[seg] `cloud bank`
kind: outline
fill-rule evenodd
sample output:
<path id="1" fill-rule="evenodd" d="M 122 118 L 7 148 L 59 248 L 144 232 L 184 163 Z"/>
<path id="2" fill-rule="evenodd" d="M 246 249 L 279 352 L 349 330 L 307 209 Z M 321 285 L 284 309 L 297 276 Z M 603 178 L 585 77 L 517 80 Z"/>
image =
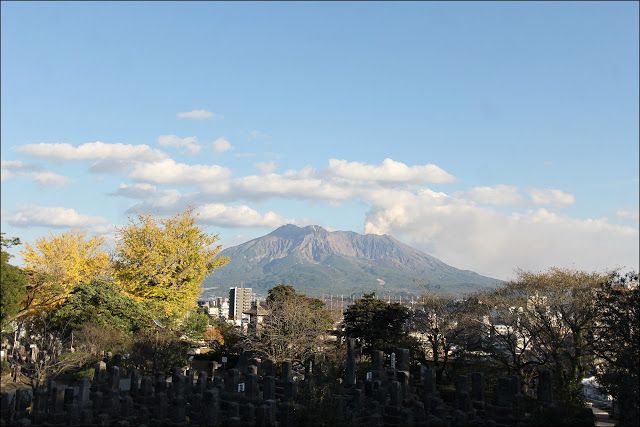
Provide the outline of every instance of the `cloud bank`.
<path id="1" fill-rule="evenodd" d="M 6 219 L 9 224 L 18 227 L 31 227 L 36 226 L 40 227 L 61 228 L 91 228 L 108 224 L 107 220 L 98 216 L 91 216 L 79 214 L 74 208 L 54 207 L 45 207 L 34 205 L 23 206 L 9 214 Z"/>

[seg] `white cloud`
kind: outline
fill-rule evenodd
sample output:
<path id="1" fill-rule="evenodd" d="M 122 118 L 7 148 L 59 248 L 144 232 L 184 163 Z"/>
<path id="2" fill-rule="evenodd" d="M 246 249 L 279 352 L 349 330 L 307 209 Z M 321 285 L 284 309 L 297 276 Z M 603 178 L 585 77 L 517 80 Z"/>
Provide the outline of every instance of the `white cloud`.
<path id="1" fill-rule="evenodd" d="M 62 186 L 68 184 L 68 178 L 50 171 L 43 170 L 39 165 L 27 164 L 21 161 L 13 160 L 3 161 L 0 162 L 0 181 L 4 181 L 13 176 L 24 176 L 44 186 Z"/>
<path id="2" fill-rule="evenodd" d="M 0 182 L 4 182 L 12 176 L 14 176 L 16 172 L 20 172 L 25 170 L 26 166 L 23 162 L 15 160 L 10 160 L 6 161 L 1 159 L 0 164 Z"/>
<path id="3" fill-rule="evenodd" d="M 354 181 L 403 184 L 430 183 L 449 183 L 455 181 L 455 177 L 437 166 L 432 164 L 413 166 L 408 166 L 401 162 L 396 161 L 386 157 L 380 165 L 373 165 L 357 162 L 349 162 L 345 160 L 331 159 L 329 161 L 328 173 L 334 176 Z"/>
<path id="4" fill-rule="evenodd" d="M 637 221 L 640 220 L 640 215 L 639 211 L 632 211 L 624 209 L 621 209 L 616 212 L 616 215 L 620 218 L 624 219 Z"/>
<path id="5" fill-rule="evenodd" d="M 516 186 L 502 185 L 497 185 L 492 187 L 484 186 L 474 187 L 460 194 L 462 196 L 481 204 L 504 205 L 513 205 L 521 202 L 522 198 Z"/>
<path id="6" fill-rule="evenodd" d="M 117 190 L 109 195 L 122 197 L 139 200 L 144 202 L 129 209 L 130 212 L 137 212 L 141 211 L 148 212 L 166 212 L 183 207 L 181 202 L 185 201 L 183 195 L 178 191 L 174 189 L 159 189 L 154 185 L 146 183 L 137 183 L 133 184 L 121 184 Z"/>
<path id="7" fill-rule="evenodd" d="M 33 227 L 35 226 L 57 228 L 88 228 L 104 226 L 109 223 L 104 217 L 83 215 L 78 213 L 75 209 L 59 207 L 45 207 L 31 205 L 27 206 L 23 206 L 6 217 L 7 222 L 12 226 L 21 227 Z"/>
<path id="8" fill-rule="evenodd" d="M 227 151 L 231 149 L 233 147 L 232 146 L 229 141 L 224 138 L 218 138 L 213 142 L 212 146 L 213 150 L 217 153 L 222 153 Z"/>
<path id="9" fill-rule="evenodd" d="M 156 184 L 193 184 L 208 188 L 213 188 L 221 185 L 225 185 L 230 175 L 230 169 L 216 165 L 207 165 L 178 163 L 172 159 L 166 159 L 159 162 L 144 164 L 137 164 L 129 176 L 136 180 Z"/>
<path id="10" fill-rule="evenodd" d="M 65 186 L 68 182 L 68 178 L 64 176 L 48 171 L 44 171 L 42 172 L 34 172 L 29 175 L 32 179 L 42 185 L 49 186 Z"/>
<path id="11" fill-rule="evenodd" d="M 137 145 L 117 143 L 106 143 L 98 141 L 82 144 L 76 147 L 66 143 L 48 143 L 30 144 L 22 146 L 18 148 L 19 152 L 53 161 L 96 161 L 119 162 L 152 162 L 161 160 L 167 158 L 166 154 L 147 145 Z"/>
<path id="12" fill-rule="evenodd" d="M 533 188 L 528 190 L 528 192 L 533 203 L 537 205 L 552 206 L 565 206 L 573 204 L 575 201 L 575 195 L 556 189 L 539 189 Z"/>
<path id="13" fill-rule="evenodd" d="M 261 174 L 269 174 L 274 172 L 277 166 L 275 161 L 272 161 L 268 162 L 259 162 L 255 164 L 256 168 L 260 171 Z"/>
<path id="14" fill-rule="evenodd" d="M 148 198 L 154 196 L 157 192 L 157 187 L 154 185 L 146 183 L 138 183 L 134 184 L 121 184 L 115 192 L 107 194 L 113 196 L 118 196 L 135 199 L 143 199 Z"/>
<path id="15" fill-rule="evenodd" d="M 203 222 L 209 224 L 228 227 L 262 227 L 273 228 L 287 223 L 291 223 L 294 221 L 286 219 L 271 211 L 261 214 L 257 211 L 245 205 L 237 206 L 227 206 L 223 204 L 215 203 L 210 203 L 202 206 L 197 209 L 198 219 Z"/>
<path id="16" fill-rule="evenodd" d="M 613 225 L 602 219 L 578 219 L 558 215 L 545 209 L 539 209 L 520 214 L 506 214 L 440 193 L 424 190 L 416 192 L 386 190 L 380 194 L 373 192 L 367 198 L 373 205 L 366 216 L 365 229 L 367 233 L 390 234 L 409 244 L 460 268 L 469 269 L 498 278 L 507 279 L 512 277 L 515 269 L 539 270 L 554 266 L 592 270 L 626 266 L 637 268 L 639 251 L 638 244 L 638 229 Z"/>
<path id="17" fill-rule="evenodd" d="M 185 148 L 189 154 L 195 154 L 199 153 L 201 148 L 197 141 L 197 137 L 181 137 L 174 135 L 162 135 L 158 137 L 158 143 L 163 146 L 171 146 L 181 148 Z"/>
<path id="18" fill-rule="evenodd" d="M 181 112 L 177 113 L 177 118 L 181 119 L 185 119 L 204 120 L 213 118 L 215 115 L 214 113 L 203 109 L 199 109 L 186 112 Z"/>
<path id="19" fill-rule="evenodd" d="M 233 182 L 233 191 L 238 195 L 243 197 L 256 198 L 281 197 L 286 198 L 309 199 L 340 200 L 344 200 L 353 195 L 353 191 L 349 188 L 345 186 L 341 186 L 312 177 L 311 171 L 302 169 L 302 171 L 290 171 L 282 175 L 271 173 L 258 176 L 256 175 L 241 177 Z"/>

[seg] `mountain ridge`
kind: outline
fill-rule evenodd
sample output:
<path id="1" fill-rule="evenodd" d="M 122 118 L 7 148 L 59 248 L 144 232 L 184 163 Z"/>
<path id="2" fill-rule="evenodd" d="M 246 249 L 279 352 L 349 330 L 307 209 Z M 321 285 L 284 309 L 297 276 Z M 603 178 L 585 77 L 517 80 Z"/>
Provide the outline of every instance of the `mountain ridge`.
<path id="1" fill-rule="evenodd" d="M 270 288 L 281 283 L 291 284 L 301 291 L 311 295 L 330 293 L 348 294 L 374 291 L 386 295 L 417 295 L 424 292 L 427 287 L 441 293 L 461 294 L 484 288 L 497 286 L 501 281 L 466 270 L 457 269 L 388 235 L 362 234 L 351 231 L 329 231 L 317 225 L 301 227 L 291 224 L 286 224 L 263 236 L 223 250 L 221 254 L 232 258 L 229 264 L 217 270 L 205 280 L 205 288 L 215 289 L 243 285 L 263 294 Z"/>

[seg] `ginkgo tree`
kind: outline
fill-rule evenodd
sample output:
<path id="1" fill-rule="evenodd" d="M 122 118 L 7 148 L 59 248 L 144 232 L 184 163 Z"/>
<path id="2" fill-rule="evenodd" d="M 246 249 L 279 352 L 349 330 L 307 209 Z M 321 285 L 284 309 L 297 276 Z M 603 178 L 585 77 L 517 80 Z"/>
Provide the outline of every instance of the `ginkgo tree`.
<path id="1" fill-rule="evenodd" d="M 35 245 L 25 244 L 25 249 L 21 251 L 24 261 L 24 271 L 29 277 L 26 292 L 21 310 L 17 313 L 16 318 L 47 311 L 54 309 L 63 303 L 76 286 L 81 283 L 88 283 L 94 280 L 109 276 L 111 266 L 108 253 L 103 249 L 104 238 L 97 236 L 87 238 L 84 232 L 72 230 L 59 234 L 41 238 L 36 241 Z"/>
<path id="2" fill-rule="evenodd" d="M 228 263 L 228 258 L 218 256 L 222 246 L 213 244 L 220 238 L 216 235 L 208 234 L 197 225 L 194 210 L 190 208 L 171 217 L 162 219 L 150 215 L 142 214 L 130 220 L 129 224 L 119 229 L 117 234 L 114 267 L 116 280 L 123 291 L 137 300 L 145 302 L 152 310 L 155 317 L 171 321 L 181 322 L 187 313 L 195 307 L 205 277 L 217 268 Z"/>

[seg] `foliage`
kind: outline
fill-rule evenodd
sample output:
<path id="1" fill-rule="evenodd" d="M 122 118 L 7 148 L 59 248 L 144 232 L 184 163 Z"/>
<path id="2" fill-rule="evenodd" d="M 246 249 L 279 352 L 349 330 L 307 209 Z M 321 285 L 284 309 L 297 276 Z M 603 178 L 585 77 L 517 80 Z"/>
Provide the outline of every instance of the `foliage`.
<path id="1" fill-rule="evenodd" d="M 0 235 L 0 326 L 3 331 L 8 326 L 9 320 L 15 317 L 21 307 L 21 303 L 26 295 L 26 288 L 27 280 L 26 276 L 20 268 L 9 264 L 10 254 L 3 249 L 20 244 L 19 238 L 5 238 L 3 232 Z"/>
<path id="2" fill-rule="evenodd" d="M 257 325 L 255 333 L 249 335 L 247 342 L 248 348 L 277 361 L 288 359 L 303 361 L 320 348 L 325 334 L 332 324 L 331 317 L 321 301 L 297 293 L 291 285 L 279 285 L 269 291 L 265 308 L 267 313 L 262 323 Z"/>
<path id="3" fill-rule="evenodd" d="M 223 334 L 221 330 L 217 327 L 213 326 L 208 326 L 203 334 L 203 338 L 209 347 L 213 348 L 220 347 L 225 343 Z"/>
<path id="4" fill-rule="evenodd" d="M 535 273 L 520 271 L 517 279 L 496 291 L 492 297 L 492 301 L 502 301 L 503 305 L 517 308 L 519 310 L 513 321 L 519 321 L 523 337 L 530 338 L 538 353 L 534 356 L 544 362 L 553 370 L 556 381 L 556 397 L 564 404 L 576 408 L 584 406 L 581 390 L 581 382 L 593 357 L 593 347 L 591 338 L 597 321 L 598 311 L 595 305 L 596 289 L 607 279 L 606 275 L 557 268 L 553 268 L 545 272 Z"/>
<path id="5" fill-rule="evenodd" d="M 596 307 L 599 314 L 598 325 L 595 335 L 595 352 L 603 361 L 598 373 L 598 381 L 607 393 L 612 395 L 620 404 L 621 413 L 620 426 L 633 425 L 637 422 L 640 411 L 640 396 L 638 386 L 640 379 L 640 288 L 637 273 L 617 274 L 609 278 L 598 292 L 596 299 Z"/>
<path id="6" fill-rule="evenodd" d="M 55 310 L 53 320 L 61 324 L 68 324 L 72 330 L 78 330 L 85 324 L 90 323 L 101 326 L 107 326 L 128 334 L 152 325 L 152 320 L 148 315 L 143 305 L 121 292 L 113 282 L 105 280 L 97 280 L 90 283 L 83 283 L 75 287 L 62 305 Z"/>
<path id="7" fill-rule="evenodd" d="M 29 277 L 29 282 L 27 288 L 27 298 L 23 308 L 18 316 L 30 315 L 42 311 L 48 311 L 55 308 L 64 302 L 71 291 L 80 283 L 88 283 L 92 281 L 109 275 L 110 265 L 108 254 L 101 249 L 104 239 L 100 237 L 85 238 L 85 233 L 78 231 L 71 231 L 56 235 L 52 235 L 48 238 L 44 237 L 36 241 L 35 247 L 29 244 L 25 244 L 25 250 L 21 252 L 24 257 L 26 271 Z"/>
<path id="8" fill-rule="evenodd" d="M 205 341 L 209 335 L 209 337 L 213 335 L 217 338 L 218 332 L 221 337 L 221 342 L 218 338 L 217 343 L 208 340 L 210 347 L 226 355 L 239 355 L 243 349 L 242 345 L 244 344 L 245 338 L 239 330 L 232 324 L 220 319 L 213 319 L 211 328 L 217 331 L 217 333 L 211 332 L 206 334 L 210 334 L 205 336 Z"/>
<path id="9" fill-rule="evenodd" d="M 95 368 L 91 367 L 93 368 L 89 368 L 76 372 L 74 376 L 76 380 L 81 380 L 82 378 L 86 378 L 92 382 L 95 376 Z"/>
<path id="10" fill-rule="evenodd" d="M 216 257 L 222 246 L 211 247 L 218 239 L 218 235 L 209 235 L 195 224 L 195 217 L 191 208 L 170 218 L 159 220 L 149 215 L 139 215 L 137 221 L 131 220 L 130 224 L 119 230 L 115 259 L 115 269 L 118 280 L 124 291 L 141 301 L 149 302 L 155 316 L 180 322 L 187 312 L 193 308 L 201 291 L 201 285 L 206 275 L 227 263 L 228 259 L 224 257 Z"/>
<path id="11" fill-rule="evenodd" d="M 105 352 L 120 353 L 126 353 L 131 345 L 132 337 L 126 332 L 112 325 L 87 322 L 83 324 L 78 331 L 74 333 L 74 348 L 79 351 L 89 354 L 95 361 L 99 360 Z"/>
<path id="12" fill-rule="evenodd" d="M 280 284 L 270 289 L 267 296 L 266 300 L 267 304 L 272 303 L 279 301 L 284 301 L 288 299 L 296 297 L 298 295 L 295 289 L 292 285 Z"/>
<path id="13" fill-rule="evenodd" d="M 184 335 L 188 338 L 196 340 L 202 340 L 209 324 L 209 316 L 203 312 L 197 311 L 193 311 L 188 313 L 185 320 L 181 326 L 180 331 Z"/>
<path id="14" fill-rule="evenodd" d="M 412 328 L 426 338 L 427 344 L 427 354 L 430 355 L 439 380 L 445 371 L 450 357 L 457 346 L 462 347 L 467 345 L 471 335 L 466 332 L 473 329 L 476 312 L 476 306 L 475 301 L 461 301 L 449 296 L 432 293 L 427 293 L 420 298 L 421 303 L 418 309 L 412 315 Z"/>
<path id="15" fill-rule="evenodd" d="M 370 293 L 348 307 L 344 314 L 344 323 L 346 336 L 359 339 L 365 351 L 380 350 L 391 353 L 397 347 L 414 346 L 408 334 L 408 321 L 410 317 L 409 309 L 397 303 L 387 303 L 376 298 L 374 293 Z"/>
<path id="16" fill-rule="evenodd" d="M 175 332 L 168 329 L 156 328 L 154 329 L 145 329 L 134 336 L 133 342 L 130 348 L 130 363 L 135 367 L 147 373 L 169 373 L 173 368 L 185 366 L 188 362 L 188 357 L 187 353 L 190 346 L 188 342 L 181 339 Z"/>

